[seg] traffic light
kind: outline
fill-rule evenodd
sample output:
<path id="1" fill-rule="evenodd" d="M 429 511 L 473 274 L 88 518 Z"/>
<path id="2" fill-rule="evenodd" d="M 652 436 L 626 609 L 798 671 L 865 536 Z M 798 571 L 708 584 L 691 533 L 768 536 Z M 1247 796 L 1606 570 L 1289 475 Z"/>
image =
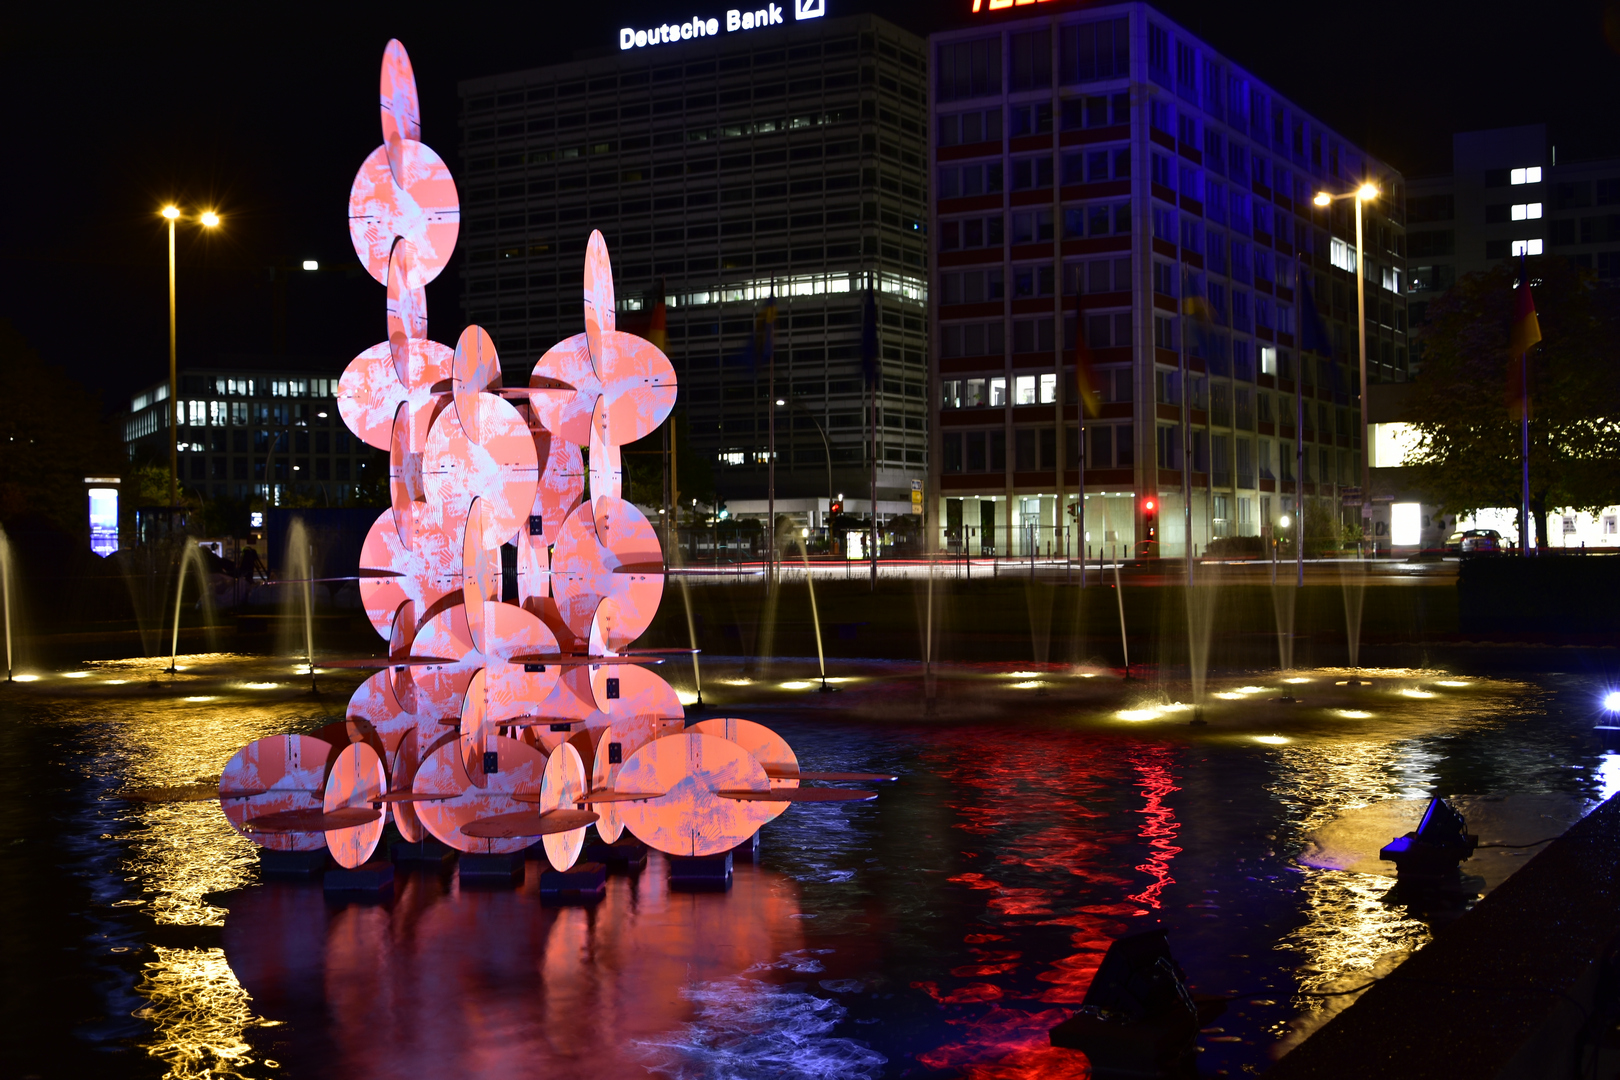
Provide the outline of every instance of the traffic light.
<path id="1" fill-rule="evenodd" d="M 840 500 L 835 500 L 830 503 L 829 510 L 829 514 L 841 514 L 844 510 L 844 503 Z"/>
<path id="2" fill-rule="evenodd" d="M 1151 542 L 1157 542 L 1158 505 L 1155 498 L 1146 498 L 1143 503 L 1143 519 L 1145 539 Z"/>

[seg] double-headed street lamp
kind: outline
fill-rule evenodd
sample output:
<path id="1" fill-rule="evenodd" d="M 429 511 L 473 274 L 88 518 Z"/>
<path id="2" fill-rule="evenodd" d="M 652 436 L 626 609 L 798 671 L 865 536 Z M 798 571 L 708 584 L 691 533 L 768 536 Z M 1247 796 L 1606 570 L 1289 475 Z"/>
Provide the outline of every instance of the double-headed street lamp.
<path id="1" fill-rule="evenodd" d="M 830 447 L 825 431 L 813 413 L 797 398 L 777 398 L 775 402 L 776 407 L 790 406 L 799 410 L 811 420 L 823 441 L 827 474 L 827 485 L 829 504 L 829 515 L 833 499 L 832 474 L 830 452 Z"/>
<path id="2" fill-rule="evenodd" d="M 1379 197 L 1378 187 L 1369 182 L 1361 185 L 1353 191 L 1335 195 L 1322 191 L 1315 196 L 1314 202 L 1317 207 L 1329 207 L 1334 200 L 1350 198 L 1355 202 L 1356 252 L 1354 271 L 1357 284 L 1358 332 L 1357 331 L 1360 390 L 1361 440 L 1361 459 L 1360 482 L 1362 527 L 1364 536 L 1370 529 L 1371 507 L 1370 476 L 1370 461 L 1371 447 L 1369 442 L 1367 349 L 1366 340 L 1365 270 L 1363 263 L 1363 204 Z"/>
<path id="3" fill-rule="evenodd" d="M 178 504 L 177 466 L 178 410 L 177 391 L 176 252 L 176 224 L 182 216 L 178 207 L 171 204 L 162 207 L 161 214 L 168 224 L 168 303 L 169 325 L 169 422 L 170 508 Z M 197 216 L 196 221 L 206 228 L 212 229 L 220 224 L 220 217 L 214 211 L 206 211 Z"/>

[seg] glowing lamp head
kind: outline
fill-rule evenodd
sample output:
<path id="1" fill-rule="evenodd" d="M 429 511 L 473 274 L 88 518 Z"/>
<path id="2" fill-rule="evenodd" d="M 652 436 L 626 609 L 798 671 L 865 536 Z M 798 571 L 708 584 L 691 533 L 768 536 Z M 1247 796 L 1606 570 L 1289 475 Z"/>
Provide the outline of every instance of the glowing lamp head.
<path id="1" fill-rule="evenodd" d="M 315 271 L 319 270 L 319 264 L 317 260 L 302 260 L 302 269 L 306 271 Z"/>
<path id="2" fill-rule="evenodd" d="M 1332 198 L 1327 192 L 1318 192 L 1315 196 L 1313 201 L 1316 206 L 1323 207 L 1330 205 Z"/>
<path id="3" fill-rule="evenodd" d="M 1607 712 L 1614 713 L 1620 713 L 1620 691 L 1611 691 L 1606 693 L 1603 699 L 1603 707 Z"/>
<path id="4" fill-rule="evenodd" d="M 1377 198 L 1379 194 L 1377 187 L 1370 183 L 1365 183 L 1359 187 L 1356 194 L 1359 200 L 1365 201 L 1369 201 Z"/>
<path id="5" fill-rule="evenodd" d="M 1291 523 L 1291 518 L 1287 515 L 1281 515 L 1278 522 L 1280 528 L 1287 529 Z"/>
<path id="6" fill-rule="evenodd" d="M 201 223 L 206 227 L 212 228 L 218 225 L 220 221 L 219 217 L 215 212 L 207 211 L 202 214 L 199 219 Z"/>
<path id="7" fill-rule="evenodd" d="M 776 399 L 775 404 L 779 407 L 786 405 L 785 399 Z"/>
<path id="8" fill-rule="evenodd" d="M 162 207 L 161 213 L 164 218 L 172 222 L 178 219 L 180 215 L 178 208 L 172 205 Z"/>

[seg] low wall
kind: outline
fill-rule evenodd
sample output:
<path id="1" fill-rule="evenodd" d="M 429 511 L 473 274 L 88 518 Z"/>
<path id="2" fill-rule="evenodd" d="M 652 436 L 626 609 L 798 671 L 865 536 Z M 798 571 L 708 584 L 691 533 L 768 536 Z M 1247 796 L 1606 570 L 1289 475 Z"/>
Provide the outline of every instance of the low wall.
<path id="1" fill-rule="evenodd" d="M 1462 632 L 1498 633 L 1515 631 L 1554 634 L 1620 633 L 1620 555 L 1543 555 L 1530 558 L 1503 556 L 1464 559 L 1461 564 L 1457 583 L 1459 628 Z"/>
<path id="2" fill-rule="evenodd" d="M 1400 1077 L 1404 1080 L 1454 1080 L 1459 1077 L 1527 1080 L 1578 1075 L 1581 1032 L 1589 1017 L 1613 1004 L 1605 998 L 1616 993 L 1616 972 L 1603 961 L 1620 931 L 1620 801 L 1610 799 L 1535 857 L 1470 910 L 1265 1074 L 1271 1080 L 1364 1080 L 1369 1077 Z"/>

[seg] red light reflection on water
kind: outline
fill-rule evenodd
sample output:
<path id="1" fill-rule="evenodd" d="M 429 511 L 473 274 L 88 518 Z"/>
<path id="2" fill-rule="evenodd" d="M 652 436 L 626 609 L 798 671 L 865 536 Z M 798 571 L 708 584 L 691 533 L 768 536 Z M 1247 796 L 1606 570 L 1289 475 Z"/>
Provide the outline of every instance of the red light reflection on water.
<path id="1" fill-rule="evenodd" d="M 1128 899 L 1155 910 L 1160 908 L 1159 895 L 1165 886 L 1175 882 L 1169 871 L 1169 863 L 1182 849 L 1172 844 L 1180 828 L 1173 809 L 1162 801 L 1170 794 L 1181 789 L 1174 784 L 1168 764 L 1168 751 L 1149 752 L 1132 759 L 1140 777 L 1137 784 L 1143 791 L 1146 804 L 1139 812 L 1147 818 L 1138 835 L 1148 840 L 1152 852 L 1146 862 L 1134 868 L 1154 879 L 1142 892 L 1130 895 Z M 1138 910 L 1135 914 L 1146 915 L 1148 910 Z"/>
<path id="2" fill-rule="evenodd" d="M 1002 740 L 962 733 L 941 737 L 927 762 L 947 785 L 956 829 L 979 842 L 969 858 L 994 857 L 996 865 L 956 874 L 948 881 L 982 900 L 981 929 L 962 938 L 977 962 L 951 968 L 952 981 L 913 983 L 951 1013 L 946 1022 L 959 1030 L 957 1039 L 916 1056 L 928 1068 L 957 1070 L 972 1080 L 1081 1080 L 1091 1073 L 1082 1053 L 1050 1047 L 1047 1034 L 1081 1002 L 1110 943 L 1129 929 L 1129 919 L 1159 905 L 1159 892 L 1172 881 L 1168 863 L 1181 850 L 1172 844 L 1179 826 L 1166 799 L 1174 790 L 1171 750 L 1142 746 L 1121 755 L 1119 745 L 1089 744 L 1061 734 Z M 1108 821 L 1113 794 L 1132 785 L 1131 769 L 1147 803 L 1132 812 L 1147 818 L 1129 839 Z M 1136 870 L 1150 875 L 1146 888 L 1133 894 L 1122 846 L 1146 839 L 1151 854 Z M 1070 955 L 1054 960 L 1028 959 L 1051 954 L 1049 927 L 1069 927 Z"/>

